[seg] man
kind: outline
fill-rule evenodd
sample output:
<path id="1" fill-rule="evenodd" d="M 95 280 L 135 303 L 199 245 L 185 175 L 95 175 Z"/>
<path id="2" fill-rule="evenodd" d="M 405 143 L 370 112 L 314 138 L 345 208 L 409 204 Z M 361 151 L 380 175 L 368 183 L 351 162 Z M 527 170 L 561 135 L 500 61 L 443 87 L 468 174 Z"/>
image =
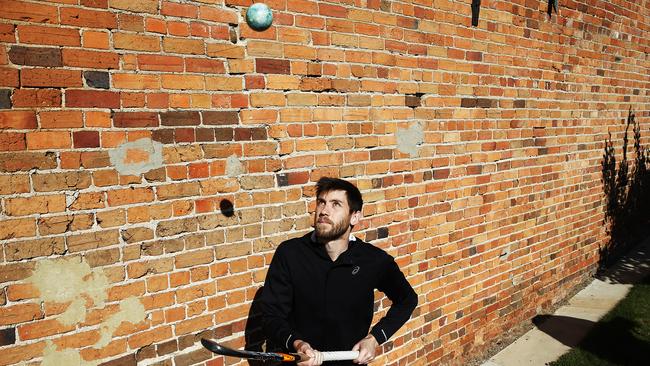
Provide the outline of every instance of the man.
<path id="1" fill-rule="evenodd" d="M 353 362 L 357 364 L 367 364 L 373 360 L 378 346 L 389 339 L 409 318 L 417 304 L 417 296 L 391 256 L 382 250 L 360 240 L 350 234 L 354 225 L 360 221 L 363 201 L 360 191 L 352 184 L 344 180 L 331 178 L 321 178 L 317 184 L 314 231 L 302 237 L 285 241 L 278 246 L 268 271 L 261 299 L 264 329 L 269 339 L 289 350 L 306 354 L 310 359 L 297 365 L 302 366 L 313 366 L 322 364 L 322 351 L 358 350 L 360 355 Z M 375 288 L 385 293 L 393 303 L 388 313 L 371 329 Z M 352 365 L 350 360 L 335 365 Z"/>

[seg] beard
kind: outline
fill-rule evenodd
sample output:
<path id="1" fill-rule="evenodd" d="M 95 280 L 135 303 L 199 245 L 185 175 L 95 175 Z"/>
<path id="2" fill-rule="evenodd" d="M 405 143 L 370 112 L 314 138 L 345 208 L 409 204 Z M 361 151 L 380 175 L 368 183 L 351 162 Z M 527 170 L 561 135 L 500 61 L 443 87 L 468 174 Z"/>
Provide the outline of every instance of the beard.
<path id="1" fill-rule="evenodd" d="M 346 232 L 350 225 L 349 217 L 346 221 L 345 219 L 337 223 L 333 223 L 330 219 L 325 218 L 324 220 L 331 226 L 328 230 L 325 223 L 319 223 L 317 219 L 314 226 L 317 241 L 322 243 L 332 241 L 341 238 Z"/>

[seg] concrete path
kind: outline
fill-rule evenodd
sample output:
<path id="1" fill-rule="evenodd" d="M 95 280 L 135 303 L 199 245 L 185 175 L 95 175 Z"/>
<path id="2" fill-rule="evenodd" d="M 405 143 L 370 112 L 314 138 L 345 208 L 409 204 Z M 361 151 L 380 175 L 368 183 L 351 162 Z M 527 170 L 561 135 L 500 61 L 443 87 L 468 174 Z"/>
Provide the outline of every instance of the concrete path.
<path id="1" fill-rule="evenodd" d="M 537 316 L 533 321 L 535 327 L 511 344 L 485 362 L 482 366 L 510 366 L 529 365 L 542 366 L 557 359 L 580 342 L 598 320 L 611 310 L 619 301 L 625 297 L 632 286 L 642 280 L 650 271 L 650 239 L 647 239 L 619 261 L 603 275 L 596 276 L 595 280 L 571 299 L 568 304 L 560 308 L 552 315 Z"/>

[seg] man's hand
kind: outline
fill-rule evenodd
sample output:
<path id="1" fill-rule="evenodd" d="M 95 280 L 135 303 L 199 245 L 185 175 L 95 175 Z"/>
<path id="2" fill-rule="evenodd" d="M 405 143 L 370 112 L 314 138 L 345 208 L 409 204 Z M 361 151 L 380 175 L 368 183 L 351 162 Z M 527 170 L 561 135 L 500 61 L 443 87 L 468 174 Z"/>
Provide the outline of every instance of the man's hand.
<path id="1" fill-rule="evenodd" d="M 317 366 L 323 364 L 323 358 L 322 353 L 313 349 L 308 343 L 301 340 L 295 340 L 293 343 L 295 349 L 300 353 L 304 354 L 310 358 L 297 364 L 299 366 Z"/>
<path id="2" fill-rule="evenodd" d="M 359 351 L 359 356 L 352 362 L 359 364 L 367 364 L 374 360 L 376 353 L 376 349 L 379 345 L 377 341 L 372 334 L 370 334 L 361 340 L 353 347 L 352 351 Z"/>

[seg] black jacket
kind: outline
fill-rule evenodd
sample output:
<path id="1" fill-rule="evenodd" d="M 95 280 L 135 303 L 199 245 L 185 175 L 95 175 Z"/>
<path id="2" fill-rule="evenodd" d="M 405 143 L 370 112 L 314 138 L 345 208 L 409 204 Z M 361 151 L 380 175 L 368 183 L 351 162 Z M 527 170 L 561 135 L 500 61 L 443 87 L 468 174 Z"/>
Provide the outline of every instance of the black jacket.
<path id="1" fill-rule="evenodd" d="M 315 349 L 322 351 L 350 350 L 360 340 L 368 334 L 373 316 L 374 289 L 384 292 L 393 303 L 388 312 L 370 331 L 380 344 L 388 340 L 409 318 L 417 304 L 417 296 L 391 256 L 382 250 L 358 239 L 350 241 L 348 249 L 333 262 L 328 255 L 323 245 L 313 241 L 311 233 L 302 237 L 285 241 L 277 248 L 267 275 L 261 298 L 264 329 L 270 340 L 288 350 L 293 350 L 293 340 L 300 339 L 306 341 Z"/>

